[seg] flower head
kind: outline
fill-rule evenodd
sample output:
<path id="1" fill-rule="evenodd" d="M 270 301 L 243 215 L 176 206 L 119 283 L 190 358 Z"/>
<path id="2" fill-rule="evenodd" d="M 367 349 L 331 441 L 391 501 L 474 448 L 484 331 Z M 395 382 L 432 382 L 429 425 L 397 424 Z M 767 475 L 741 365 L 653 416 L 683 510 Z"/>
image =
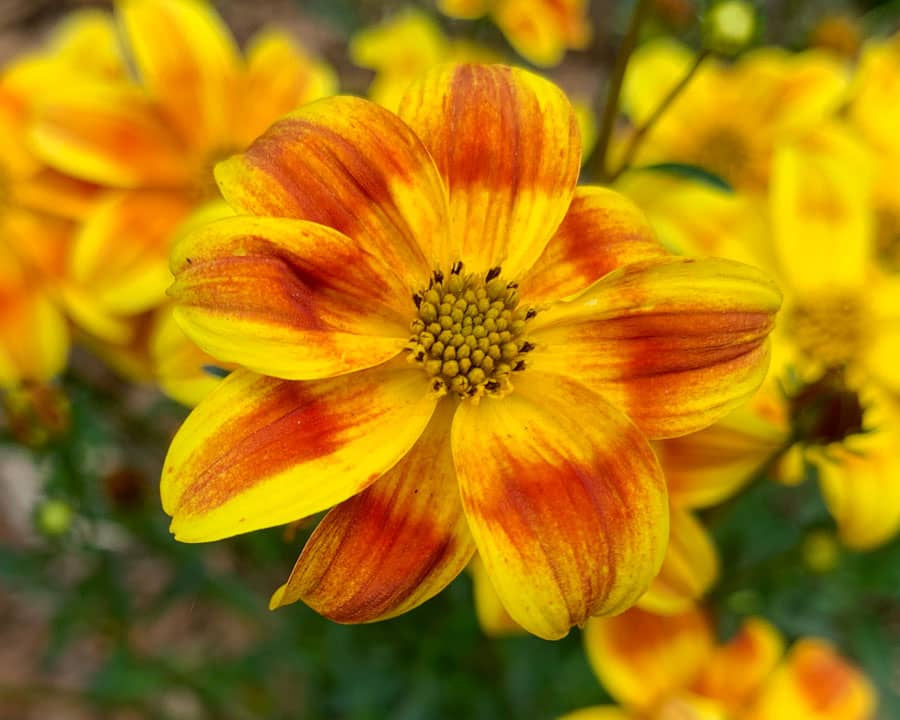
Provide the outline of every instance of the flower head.
<path id="1" fill-rule="evenodd" d="M 641 596 L 661 564 L 668 529 L 665 485 L 648 438 L 681 434 L 708 424 L 753 392 L 765 373 L 766 342 L 781 296 L 764 275 L 737 262 L 673 258 L 657 244 L 638 209 L 611 190 L 576 186 L 580 158 L 577 127 L 571 106 L 559 89 L 530 73 L 502 66 L 459 65 L 436 68 L 410 89 L 398 117 L 369 101 L 341 96 L 316 102 L 276 123 L 245 152 L 217 166 L 222 194 L 240 215 L 204 226 L 175 246 L 172 259 L 176 316 L 188 334 L 212 356 L 241 366 L 196 408 L 173 440 L 162 476 L 162 500 L 178 539 L 201 542 L 292 521 L 335 506 L 312 534 L 288 581 L 272 598 L 273 607 L 301 599 L 335 620 L 361 623 L 399 614 L 433 596 L 464 568 L 476 549 L 508 613 L 529 632 L 556 639 L 593 614 L 622 610 Z"/>

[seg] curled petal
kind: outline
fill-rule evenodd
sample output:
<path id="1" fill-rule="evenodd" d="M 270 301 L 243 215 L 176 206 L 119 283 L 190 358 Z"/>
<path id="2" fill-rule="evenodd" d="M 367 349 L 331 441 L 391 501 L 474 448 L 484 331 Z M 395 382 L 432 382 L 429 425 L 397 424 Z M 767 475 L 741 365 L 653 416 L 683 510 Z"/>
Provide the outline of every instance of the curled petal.
<path id="1" fill-rule="evenodd" d="M 662 567 L 648 590 L 637 604 L 642 608 L 659 614 L 673 614 L 686 611 L 708 591 L 718 577 L 719 559 L 715 544 L 703 525 L 691 512 L 672 506 L 670 517 L 670 537 Z"/>
<path id="2" fill-rule="evenodd" d="M 660 567 L 668 531 L 668 516 L 664 480 L 651 447 L 639 431 L 603 399 L 576 383 L 565 378 L 526 372 L 508 397 L 461 404 L 452 428 L 453 454 L 459 477 L 463 505 L 482 560 L 499 597 L 512 618 L 530 632 L 548 640 L 565 636 L 572 625 L 582 623 L 592 615 L 619 611 L 636 602 Z"/>
<path id="3" fill-rule="evenodd" d="M 327 514 L 308 541 L 286 584 L 277 590 L 270 603 L 273 608 L 301 599 L 320 613 L 338 622 L 351 623 L 370 622 L 400 615 L 436 595 L 463 570 L 475 550 L 462 508 L 450 448 L 450 425 L 456 404 L 448 400 L 441 403 L 417 443 L 397 464 L 363 492 L 341 503 Z"/>
<path id="4" fill-rule="evenodd" d="M 620 267 L 642 261 L 665 258 L 669 254 L 655 238 L 654 231 L 640 209 L 620 193 L 602 187 L 581 186 L 577 188 L 570 207 L 563 221 L 537 261 L 520 283 L 520 295 L 530 303 L 535 304 L 567 298 L 585 289 L 608 273 Z"/>
<path id="5" fill-rule="evenodd" d="M 464 65 L 440 65 L 411 86 L 401 104 L 400 113 L 427 146 L 449 188 L 451 224 L 458 254 L 476 273 L 501 265 L 506 278 L 519 277 L 534 264 L 565 215 L 573 195 L 579 171 L 581 146 L 575 114 L 564 94 L 551 83 L 528 72 L 506 66 Z"/>
<path id="6" fill-rule="evenodd" d="M 277 121 L 243 153 L 218 164 L 215 173 L 224 197 L 239 212 L 257 215 L 303 219 L 326 225 L 349 236 L 395 270 L 410 291 L 419 289 L 437 264 L 446 269 L 452 259 L 448 244 L 448 227 L 445 189 L 432 159 L 416 135 L 395 115 L 369 101 L 351 97 L 332 97 L 315 102 Z"/>
<path id="7" fill-rule="evenodd" d="M 776 718 L 790 718 L 794 720 L 820 720 L 824 718 L 846 720 L 871 720 L 874 716 L 877 700 L 876 690 L 866 676 L 844 658 L 828 643 L 820 639 L 804 638 L 795 643 L 786 660 L 773 674 L 745 716 L 749 720 L 772 720 Z"/>
<path id="8" fill-rule="evenodd" d="M 239 51 L 226 26 L 211 4 L 203 0 L 121 0 L 118 5 L 119 15 L 143 83 L 160 103 L 169 123 L 176 127 L 185 144 L 194 147 L 216 147 L 228 137 L 231 110 L 236 89 L 236 77 L 241 63 Z"/>
<path id="9" fill-rule="evenodd" d="M 187 542 L 208 541 L 293 521 L 321 511 L 362 491 L 396 463 L 410 449 L 427 424 L 437 400 L 429 394 L 426 374 L 399 363 L 325 380 L 306 382 L 281 381 L 239 369 L 230 375 L 192 412 L 172 441 L 163 470 L 161 485 L 162 508 L 172 517 L 171 530 L 179 540 Z"/>
<path id="10" fill-rule="evenodd" d="M 783 638 L 775 627 L 761 618 L 752 617 L 745 620 L 738 632 L 726 643 L 717 648 L 694 684 L 694 689 L 703 696 L 714 698 L 735 713 L 746 707 L 761 688 L 782 657 L 784 646 Z"/>
<path id="11" fill-rule="evenodd" d="M 176 280 L 168 292 L 177 302 L 176 316 L 187 333 L 201 348 L 222 361 L 236 363 L 268 375 L 292 379 L 314 379 L 374 366 L 398 354 L 409 338 L 408 320 L 403 313 L 407 302 L 412 316 L 413 302 L 390 284 L 390 273 L 377 256 L 366 253 L 355 241 L 329 228 L 309 222 L 284 218 L 257 218 L 237 216 L 204 225 L 178 243 L 172 254 L 172 268 Z"/>
<path id="12" fill-rule="evenodd" d="M 709 621 L 701 611 L 694 609 L 682 614 L 671 616 L 654 615 L 636 607 L 622 614 L 608 618 L 592 618 L 585 628 L 585 642 L 589 661 L 595 673 L 609 693 L 622 704 L 640 710 L 651 708 L 668 695 L 687 688 L 708 660 L 713 648 L 714 639 Z"/>
<path id="13" fill-rule="evenodd" d="M 750 398 L 766 375 L 769 349 L 766 340 L 781 302 L 780 292 L 764 274 L 749 266 L 727 260 L 675 258 L 668 261 L 627 266 L 604 277 L 574 299 L 554 305 L 535 319 L 532 339 L 537 348 L 529 355 L 528 365 L 535 369 L 570 375 L 621 409 L 651 438 L 673 437 L 700 430 Z"/>

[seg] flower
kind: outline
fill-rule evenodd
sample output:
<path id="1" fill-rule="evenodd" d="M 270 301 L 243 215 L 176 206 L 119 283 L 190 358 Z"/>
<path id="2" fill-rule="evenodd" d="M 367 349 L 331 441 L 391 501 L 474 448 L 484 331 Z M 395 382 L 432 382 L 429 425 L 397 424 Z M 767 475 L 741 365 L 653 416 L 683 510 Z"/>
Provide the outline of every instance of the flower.
<path id="1" fill-rule="evenodd" d="M 561 720 L 667 720 L 671 718 L 722 720 L 869 720 L 875 715 L 876 693 L 868 678 L 824 641 L 816 638 L 800 638 L 784 657 L 784 642 L 776 628 L 762 618 L 747 617 L 736 634 L 724 644 L 716 641 L 708 615 L 698 608 L 676 616 L 659 616 L 634 608 L 616 617 L 590 619 L 585 629 L 585 644 L 591 667 L 609 693 L 624 707 L 600 706 L 569 713 Z"/>
<path id="2" fill-rule="evenodd" d="M 646 135 L 635 157 L 639 164 L 678 163 L 698 166 L 722 178 L 736 189 L 759 193 L 767 190 L 773 151 L 780 142 L 834 114 L 847 94 L 848 76 L 841 63 L 825 52 L 811 51 L 791 54 L 768 46 L 748 52 L 732 64 L 708 59 Z M 634 124 L 641 125 L 649 118 L 672 87 L 683 78 L 694 58 L 686 47 L 668 40 L 648 42 L 636 51 L 628 67 L 623 87 L 622 105 Z"/>
<path id="3" fill-rule="evenodd" d="M 122 367 L 148 365 L 147 339 L 141 333 L 152 321 L 140 316 L 161 306 L 171 279 L 168 269 L 169 247 L 178 230 L 194 210 L 218 196 L 211 169 L 218 160 L 245 147 L 280 115 L 334 90 L 334 74 L 328 67 L 310 57 L 281 32 L 263 32 L 251 41 L 244 58 L 214 8 L 203 0 L 125 0 L 117 4 L 117 18 L 122 29 L 123 46 L 116 51 L 132 60 L 138 79 L 116 78 L 71 87 L 59 86 L 41 104 L 31 135 L 37 154 L 51 166 L 109 190 L 76 237 L 69 261 L 66 303 L 75 321 Z"/>
<path id="4" fill-rule="evenodd" d="M 592 30 L 588 17 L 588 0 L 438 0 L 438 7 L 444 14 L 460 19 L 475 19 L 489 13 L 515 50 L 523 57 L 537 66 L 550 67 L 560 64 L 567 49 L 585 49 L 592 39 Z"/>
<path id="5" fill-rule="evenodd" d="M 353 97 L 325 98 L 281 119 L 243 153 L 216 166 L 222 194 L 239 215 L 203 226 L 173 248 L 175 317 L 191 338 L 216 359 L 241 365 L 194 409 L 172 442 L 162 474 L 161 495 L 175 538 L 198 543 L 293 521 L 335 506 L 310 537 L 287 583 L 272 596 L 273 608 L 299 599 L 341 623 L 372 621 L 400 614 L 439 592 L 478 553 L 508 613 L 530 633 L 557 639 L 595 613 L 620 611 L 641 596 L 662 562 L 668 528 L 665 484 L 648 438 L 684 434 L 708 424 L 750 396 L 765 374 L 767 343 L 781 296 L 766 276 L 738 262 L 673 258 L 657 244 L 639 210 L 616 193 L 599 187 L 576 187 L 581 154 L 572 106 L 554 85 L 527 72 L 503 66 L 458 65 L 437 67 L 412 86 L 397 116 L 373 103 Z"/>

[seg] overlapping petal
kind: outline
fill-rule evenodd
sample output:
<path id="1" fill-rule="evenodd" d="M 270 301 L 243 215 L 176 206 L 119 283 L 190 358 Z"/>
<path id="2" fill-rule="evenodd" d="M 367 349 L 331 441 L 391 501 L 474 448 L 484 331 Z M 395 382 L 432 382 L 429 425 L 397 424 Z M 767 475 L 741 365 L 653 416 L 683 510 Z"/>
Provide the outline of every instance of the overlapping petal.
<path id="1" fill-rule="evenodd" d="M 309 539 L 286 584 L 277 590 L 270 603 L 273 608 L 301 599 L 317 611 L 335 621 L 357 623 L 389 618 L 410 610 L 438 593 L 462 571 L 476 549 L 462 509 L 450 448 L 450 427 L 456 404 L 448 400 L 441 403 L 418 442 L 392 469 L 364 491 L 331 510 Z"/>
<path id="2" fill-rule="evenodd" d="M 565 215 L 572 198 L 580 166 L 580 141 L 575 114 L 564 94 L 548 81 L 510 66 L 458 65 L 439 66 L 411 86 L 398 112 L 425 143 L 449 189 L 450 216 L 457 253 L 471 271 L 481 272 L 500 265 L 506 278 L 518 278 L 534 264 Z"/>
<path id="3" fill-rule="evenodd" d="M 171 529 L 177 538 L 190 543 L 211 540 L 295 520 L 321 511 L 352 496 L 369 486 L 406 454 L 427 425 L 437 401 L 429 392 L 426 374 L 401 362 L 325 380 L 306 382 L 283 381 L 240 370 L 231 374 L 192 412 L 172 441 L 162 474 L 161 491 L 163 509 L 173 518 Z"/>
<path id="4" fill-rule="evenodd" d="M 566 216 L 537 261 L 520 282 L 520 293 L 528 302 L 537 304 L 569 297 L 583 290 L 608 273 L 628 264 L 666 257 L 669 253 L 656 241 L 654 231 L 639 208 L 619 193 L 602 187 L 580 186 L 576 190 Z"/>
<path id="5" fill-rule="evenodd" d="M 585 627 L 585 641 L 588 659 L 595 673 L 609 693 L 622 704 L 641 710 L 649 709 L 668 695 L 686 688 L 708 661 L 713 650 L 714 640 L 712 629 L 706 616 L 696 609 L 674 616 L 656 615 L 637 608 L 633 608 L 622 614 L 609 618 L 592 618 Z"/>
<path id="6" fill-rule="evenodd" d="M 69 332 L 65 319 L 57 307 L 39 287 L 20 286 L 0 288 L 0 365 L 0 388 L 8 388 L 24 381 L 45 382 L 51 379 L 65 367 L 69 349 Z"/>
<path id="7" fill-rule="evenodd" d="M 529 368 L 574 377 L 622 410 L 651 438 L 673 437 L 701 429 L 735 408 L 757 389 L 765 376 L 768 359 L 767 339 L 782 298 L 773 283 L 756 268 L 726 260 L 674 258 L 670 261 L 632 265 L 606 276 L 573 300 L 555 305 L 536 317 L 531 335 L 536 348 L 528 357 Z"/>
<path id="8" fill-rule="evenodd" d="M 205 0 L 121 0 L 118 5 L 119 16 L 141 80 L 161 106 L 168 122 L 175 128 L 186 145 L 193 147 L 216 147 L 228 137 L 237 84 L 237 75 L 241 67 L 240 53 L 228 29 L 211 4 Z"/>
<path id="9" fill-rule="evenodd" d="M 530 372 L 517 382 L 515 392 L 500 400 L 486 398 L 478 404 L 464 402 L 457 411 L 452 427 L 452 446 L 464 508 L 481 557 L 501 600 L 512 618 L 532 633 L 551 640 L 565 636 L 573 624 L 582 623 L 593 614 L 616 612 L 633 603 L 647 588 L 662 560 L 668 529 L 665 485 L 653 451 L 639 431 L 601 397 L 564 378 Z"/>
<path id="10" fill-rule="evenodd" d="M 426 280 L 436 265 L 447 268 L 452 260 L 449 242 L 445 189 L 433 161 L 416 135 L 393 114 L 369 101 L 350 97 L 335 97 L 317 101 L 278 121 L 244 153 L 217 165 L 215 174 L 225 199 L 239 212 L 257 215 L 305 219 L 331 227 L 347 235 L 385 261 L 409 285 L 408 293 L 421 288 L 413 286 Z"/>
<path id="11" fill-rule="evenodd" d="M 203 226 L 178 243 L 172 254 L 172 269 L 176 279 L 169 292 L 177 302 L 176 315 L 190 337 L 214 357 L 245 366 L 264 374 L 292 379 L 315 379 L 377 365 L 399 353 L 408 340 L 408 315 L 404 315 L 405 305 L 414 308 L 411 298 L 399 289 L 386 260 L 347 236 L 322 225 L 288 218 L 253 218 L 239 215 Z"/>

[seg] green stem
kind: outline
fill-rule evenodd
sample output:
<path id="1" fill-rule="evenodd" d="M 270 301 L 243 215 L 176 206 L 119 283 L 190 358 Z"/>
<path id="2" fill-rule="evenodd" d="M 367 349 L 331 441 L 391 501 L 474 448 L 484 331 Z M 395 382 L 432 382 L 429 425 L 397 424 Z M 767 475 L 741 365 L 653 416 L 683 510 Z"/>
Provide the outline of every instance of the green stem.
<path id="1" fill-rule="evenodd" d="M 695 57 L 693 62 L 687 72 L 676 85 L 672 87 L 667 94 L 649 117 L 631 136 L 624 152 L 622 160 L 617 169 L 608 176 L 609 182 L 613 181 L 629 168 L 642 141 L 673 102 L 689 83 L 711 52 L 706 49 L 701 49 Z"/>
<path id="2" fill-rule="evenodd" d="M 650 5 L 650 0 L 637 0 L 625 35 L 616 57 L 610 78 L 607 93 L 595 154 L 595 169 L 598 176 L 602 179 L 608 178 L 607 167 L 607 157 L 609 145 L 619 108 L 619 100 L 626 69 L 631 55 L 636 45 L 641 25 Z"/>

